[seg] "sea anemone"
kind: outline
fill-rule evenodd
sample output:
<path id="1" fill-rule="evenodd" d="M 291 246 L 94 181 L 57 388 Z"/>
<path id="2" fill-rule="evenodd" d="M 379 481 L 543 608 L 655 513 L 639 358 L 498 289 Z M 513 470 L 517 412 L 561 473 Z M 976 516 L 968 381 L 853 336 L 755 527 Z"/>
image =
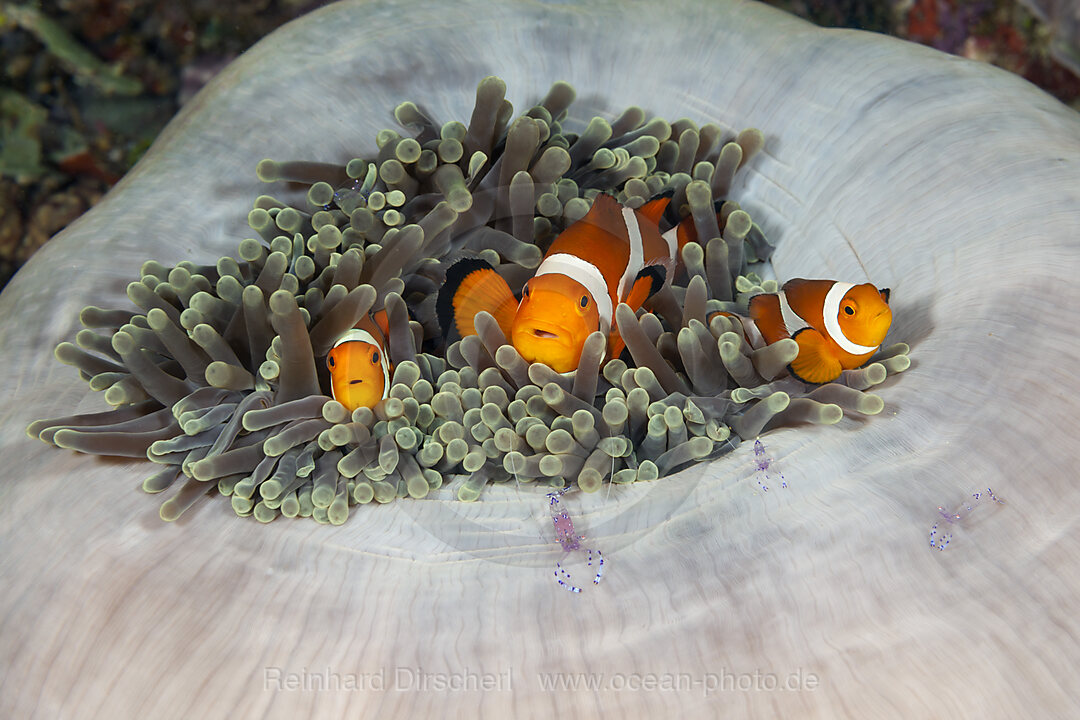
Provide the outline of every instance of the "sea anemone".
<path id="1" fill-rule="evenodd" d="M 489 673 L 498 687 L 482 697 L 484 712 L 593 712 L 598 701 L 611 713 L 698 712 L 717 703 L 781 715 L 873 716 L 896 706 L 913 715 L 1076 714 L 1069 673 L 1079 660 L 1071 602 L 1078 592 L 1072 472 L 1078 454 L 1069 429 L 1079 409 L 1069 362 L 1079 355 L 1074 327 L 1079 121 L 1059 103 L 1006 73 L 874 35 L 819 30 L 756 4 L 464 4 L 341 3 L 277 32 L 230 67 L 178 117 L 136 169 L 96 208 L 34 257 L 1 296 L 0 353 L 8 369 L 2 403 L 4 592 L 3 714 L 209 715 L 227 708 L 271 716 L 360 713 L 377 705 L 409 714 L 452 714 L 479 706 L 478 679 L 458 692 L 422 691 L 419 677 Z M 429 118 L 467 118 L 479 78 L 502 76 L 518 107 L 525 107 L 558 77 L 574 82 L 582 119 L 639 104 L 660 116 L 765 130 L 766 148 L 734 179 L 732 194 L 774 245 L 777 276 L 864 278 L 893 289 L 894 335 L 912 344 L 913 368 L 876 390 L 887 408 L 876 418 L 771 433 L 764 441 L 789 482 L 787 492 L 754 493 L 752 452 L 742 448 L 659 481 L 564 497 L 579 528 L 608 561 L 604 583 L 591 593 L 565 594 L 551 578 L 554 540 L 535 519 L 542 497 L 510 484 L 486 490 L 485 502 L 464 505 L 443 489 L 421 502 L 396 502 L 332 530 L 309 523 L 241 524 L 223 502 L 206 504 L 195 520 L 166 525 L 133 488 L 146 476 L 146 461 L 103 462 L 46 447 L 23 432 L 32 419 L 100 409 L 82 380 L 47 354 L 75 331 L 82 307 L 122 308 L 127 286 L 148 256 L 167 268 L 233 253 L 260 187 L 250 168 L 267 155 L 342 164 L 378 151 L 369 143 L 402 99 L 420 99 Z M 936 510 L 988 485 L 1006 503 L 994 514 L 977 507 L 944 554 L 926 547 Z M 559 697 L 541 686 L 585 672 L 604 673 L 599 691 Z M 652 676 L 674 688 L 665 692 L 622 692 Z M 363 688 L 356 692 L 310 692 L 316 681 Z M 306 192 L 285 188 L 274 196 L 297 207 Z M 793 681 L 801 692 L 771 690 Z"/>
<path id="2" fill-rule="evenodd" d="M 543 100 L 514 120 L 502 79 L 481 79 L 469 122 L 436 123 L 410 101 L 396 106 L 393 116 L 409 133 L 384 128 L 377 136 L 378 156 L 337 165 L 262 160 L 256 170 L 264 182 L 287 181 L 307 187 L 305 206 L 295 209 L 266 194 L 256 199 L 247 222 L 261 237 L 242 240 L 237 258 L 226 256 L 209 265 L 145 263 L 126 293 L 142 313 L 84 307 L 77 345 L 64 341 L 55 350 L 117 409 L 33 422 L 27 434 L 64 448 L 105 455 L 145 457 L 166 467 L 143 482 L 147 492 L 162 492 L 184 475 L 184 485 L 160 507 L 162 519 L 175 520 L 201 496 L 217 489 L 239 514 L 269 523 L 279 514 L 341 525 L 351 505 L 424 497 L 455 475 L 467 476 L 456 492 L 460 500 L 475 501 L 490 480 L 543 481 L 551 489 L 574 483 L 588 493 L 608 482 L 650 481 L 729 450 L 768 427 L 797 423 L 834 424 L 848 411 L 875 415 L 883 409 L 881 397 L 861 392 L 909 366 L 906 345 L 896 344 L 836 383 L 810 389 L 801 382 L 778 380 L 799 350 L 791 338 L 753 349 L 734 311 L 746 316 L 749 297 L 778 289 L 745 267 L 767 261 L 773 249 L 745 211 L 727 197 L 736 173 L 765 143 L 759 130 L 730 133 L 713 124 L 647 119 L 641 108 L 629 107 L 612 122 L 594 116 L 580 133 L 565 132 L 574 90 L 556 82 Z M 467 253 L 486 258 L 517 294 L 538 267 L 544 245 L 583 216 L 600 192 L 612 192 L 621 204 L 636 208 L 657 195 L 669 195 L 671 222 L 691 222 L 698 238 L 681 248 L 682 271 L 648 302 L 652 313 L 619 305 L 614 316 L 631 362 L 605 360 L 607 341 L 599 331 L 589 338 L 577 369 L 563 374 L 523 359 L 488 312 L 475 317 L 475 333 L 443 348 L 445 318 L 436 318 L 433 296 L 454 260 Z M 346 330 L 376 310 L 388 314 L 387 354 L 395 366 L 388 398 L 351 412 L 328 396 L 321 360 Z"/>

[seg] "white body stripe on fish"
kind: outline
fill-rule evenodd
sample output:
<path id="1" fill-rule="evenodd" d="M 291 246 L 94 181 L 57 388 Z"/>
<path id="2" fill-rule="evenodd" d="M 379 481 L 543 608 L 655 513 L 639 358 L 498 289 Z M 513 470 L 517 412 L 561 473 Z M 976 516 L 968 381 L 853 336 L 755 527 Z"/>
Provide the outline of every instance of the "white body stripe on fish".
<path id="1" fill-rule="evenodd" d="M 605 335 L 609 334 L 613 312 L 613 306 L 606 281 L 598 268 L 591 263 L 573 255 L 562 253 L 557 253 L 546 258 L 536 271 L 535 277 L 547 274 L 561 274 L 579 283 L 589 292 L 597 306 L 599 317 L 599 330 Z"/>
<path id="2" fill-rule="evenodd" d="M 826 330 L 830 336 L 844 351 L 854 355 L 863 355 L 877 350 L 876 346 L 864 346 L 853 342 L 847 338 L 839 324 L 838 317 L 840 309 L 840 304 L 845 295 L 855 286 L 851 283 L 843 282 L 835 282 L 826 295 L 823 306 L 823 317 Z"/>
<path id="3" fill-rule="evenodd" d="M 662 237 L 668 245 L 669 255 L 673 262 L 678 262 L 678 236 L 677 238 L 678 224 L 662 234 Z"/>
<path id="4" fill-rule="evenodd" d="M 372 345 L 378 349 L 380 356 L 380 363 L 383 371 L 384 379 L 383 399 L 389 397 L 390 382 L 389 363 L 387 354 L 380 343 L 368 331 L 357 328 L 352 328 L 344 333 L 335 343 L 333 347 L 335 348 L 344 343 L 354 341 L 367 343 Z"/>
<path id="5" fill-rule="evenodd" d="M 794 337 L 797 332 L 811 326 L 791 308 L 784 291 L 778 293 L 779 304 L 784 324 L 789 336 Z"/>
<path id="6" fill-rule="evenodd" d="M 642 236 L 638 218 L 634 209 L 623 206 L 621 210 L 627 232 L 629 243 L 629 256 L 627 265 L 618 284 L 617 296 L 620 301 L 626 299 L 637 275 L 643 268 L 644 261 Z"/>

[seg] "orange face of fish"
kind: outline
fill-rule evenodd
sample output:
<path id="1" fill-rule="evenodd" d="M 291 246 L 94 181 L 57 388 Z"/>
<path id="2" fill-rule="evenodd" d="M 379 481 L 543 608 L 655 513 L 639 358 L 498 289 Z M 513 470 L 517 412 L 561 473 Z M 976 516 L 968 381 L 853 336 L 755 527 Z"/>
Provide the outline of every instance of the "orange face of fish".
<path id="1" fill-rule="evenodd" d="M 845 337 L 858 344 L 868 346 L 877 346 L 881 344 L 889 330 L 892 318 L 891 311 L 887 303 L 887 291 L 879 291 L 873 284 L 865 283 L 851 288 L 840 302 L 837 319 Z"/>
<path id="2" fill-rule="evenodd" d="M 374 407 L 384 396 L 386 388 L 382 352 L 376 344 L 360 341 L 348 341 L 336 345 L 327 356 L 327 365 L 330 372 L 332 396 L 351 412 L 360 407 Z"/>
<path id="3" fill-rule="evenodd" d="M 521 301 L 513 320 L 511 342 L 526 361 L 544 363 L 558 372 L 568 372 L 577 368 L 586 338 L 599 329 L 599 315 L 595 302 L 581 284 L 563 275 L 549 274 L 532 278 L 525 286 Z"/>

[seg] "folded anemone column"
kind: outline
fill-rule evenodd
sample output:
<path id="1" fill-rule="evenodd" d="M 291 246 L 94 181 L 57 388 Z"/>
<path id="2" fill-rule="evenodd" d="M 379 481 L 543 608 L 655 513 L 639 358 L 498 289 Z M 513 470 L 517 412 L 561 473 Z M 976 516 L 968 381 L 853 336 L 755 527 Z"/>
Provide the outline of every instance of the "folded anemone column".
<path id="1" fill-rule="evenodd" d="M 735 715 L 1062 717 L 1078 713 L 1068 688 L 1077 662 L 1075 488 L 1075 330 L 1080 122 L 1056 101 L 1008 74 L 875 35 L 822 30 L 751 3 L 583 3 L 364 3 L 335 4 L 280 30 L 228 68 L 176 118 L 145 158 L 104 201 L 37 255 L 0 296 L 0 357 L 8 371 L 0 387 L 0 537 L 2 556 L 0 714 L 7 716 L 264 716 L 453 713 L 482 700 L 495 713 L 595 716 L 595 707 L 633 715 L 723 707 Z M 440 121 L 469 116 L 480 79 L 502 76 L 516 108 L 529 107 L 558 79 L 575 84 L 579 122 L 638 104 L 652 116 L 762 130 L 765 148 L 735 177 L 730 192 L 778 248 L 773 258 L 778 277 L 827 277 L 891 287 L 894 321 L 889 340 L 911 345 L 911 369 L 874 387 L 884 406 L 876 418 L 781 429 L 711 462 L 656 480 L 561 496 L 558 519 L 544 493 L 524 482 L 488 489 L 477 504 L 459 503 L 452 484 L 415 501 L 363 506 L 345 526 L 239 521 L 226 502 L 203 503 L 171 525 L 160 522 L 157 502 L 135 491 L 150 472 L 139 458 L 100 459 L 46 446 L 24 434 L 30 420 L 106 410 L 73 369 L 54 362 L 53 347 L 76 336 L 82 307 L 130 308 L 126 289 L 145 261 L 211 263 L 250 236 L 251 199 L 265 191 L 254 170 L 265 157 L 337 164 L 378 151 L 371 141 L 405 99 Z M 595 418 L 575 417 L 574 433 L 640 423 L 641 392 Z M 219 379 L 221 408 L 251 383 L 222 355 L 204 368 L 194 351 L 185 360 Z M 573 527 L 604 560 L 602 585 L 592 585 L 586 557 L 555 530 Z M 293 305 L 276 299 L 280 327 L 249 327 L 251 346 L 263 349 L 290 321 Z M 177 320 L 160 307 L 147 320 L 165 342 L 180 341 Z M 458 213 L 472 211 L 456 176 L 438 178 Z M 135 358 L 136 327 L 111 345 L 119 358 Z M 584 672 L 597 689 L 549 693 Z M 544 401 L 572 403 L 572 390 L 547 382 Z M 645 438 L 686 432 L 664 415 Z M 213 357 L 216 334 L 200 330 L 192 340 Z M 652 372 L 634 371 L 639 390 L 666 382 Z M 333 504 L 323 468 L 314 468 L 320 493 Z M 576 441 L 566 432 L 542 438 L 556 448 Z M 707 384 L 715 368 L 696 366 L 691 380 Z M 657 453 L 651 474 L 682 459 Z M 163 398 L 188 390 L 160 377 Z M 283 182 L 274 195 L 299 202 L 299 192 Z M 605 471 L 586 457 L 587 485 Z M 823 403 L 862 403 L 831 391 Z M 288 473 L 266 479 L 285 493 Z M 171 436 L 172 416 L 151 430 Z M 235 296 L 238 303 L 262 303 L 252 292 Z M 654 682 L 666 692 L 632 691 Z M 170 514 L 192 499 L 182 492 Z"/>

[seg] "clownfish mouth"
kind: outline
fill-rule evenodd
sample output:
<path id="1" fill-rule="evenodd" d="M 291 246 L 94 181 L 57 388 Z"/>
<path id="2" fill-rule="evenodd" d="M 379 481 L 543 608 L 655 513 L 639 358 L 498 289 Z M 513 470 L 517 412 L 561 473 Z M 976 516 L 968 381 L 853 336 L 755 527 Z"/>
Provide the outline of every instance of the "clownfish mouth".
<path id="1" fill-rule="evenodd" d="M 356 384 L 361 383 L 364 381 L 361 379 L 352 379 L 349 384 Z"/>
<path id="2" fill-rule="evenodd" d="M 572 338 L 571 334 L 553 322 L 530 320 L 515 325 L 512 335 L 513 344 L 523 356 L 531 362 L 538 352 L 542 355 L 549 354 L 556 348 L 569 348 L 572 343 Z M 546 348 L 543 352 L 539 348 Z"/>
<path id="3" fill-rule="evenodd" d="M 535 341 L 554 342 L 561 345 L 567 343 L 568 336 L 565 330 L 549 323 L 540 323 L 530 322 L 518 331 L 525 337 Z"/>

